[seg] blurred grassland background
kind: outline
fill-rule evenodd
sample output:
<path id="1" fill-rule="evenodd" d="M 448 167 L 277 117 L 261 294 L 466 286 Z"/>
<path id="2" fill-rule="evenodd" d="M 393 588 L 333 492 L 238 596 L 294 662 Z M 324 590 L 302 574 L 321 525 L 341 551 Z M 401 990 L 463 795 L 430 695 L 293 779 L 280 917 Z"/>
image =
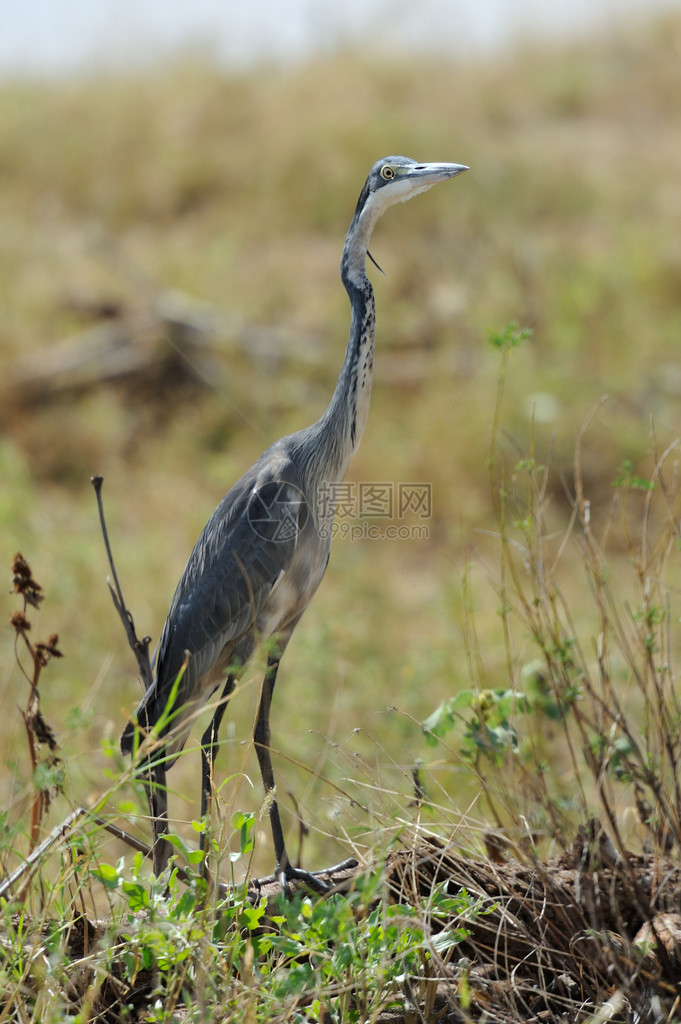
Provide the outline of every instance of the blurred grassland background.
<path id="1" fill-rule="evenodd" d="M 100 473 L 119 576 L 140 633 L 158 637 L 176 582 L 201 528 L 224 492 L 269 442 L 318 418 L 328 401 L 342 361 L 350 313 L 337 270 L 342 242 L 362 182 L 373 160 L 390 153 L 468 163 L 470 173 L 388 213 L 377 229 L 371 250 L 387 276 L 371 271 L 377 302 L 377 355 L 372 410 L 350 481 L 429 482 L 434 496 L 429 540 L 336 540 L 326 578 L 287 651 L 275 695 L 273 737 L 281 797 L 290 823 L 293 793 L 305 817 L 322 830 L 308 841 L 308 862 L 339 854 L 333 836 L 371 822 L 352 810 L 350 777 L 376 787 L 376 813 L 409 802 L 411 766 L 423 758 L 454 808 L 475 808 L 477 786 L 455 759 L 431 765 L 418 725 L 440 701 L 477 681 L 494 688 L 509 685 L 494 587 L 495 531 L 488 458 L 500 363 L 487 335 L 513 320 L 534 333 L 508 364 L 502 425 L 509 481 L 532 443 L 538 464 L 552 463 L 547 518 L 559 544 L 567 527 L 575 437 L 595 404 L 607 394 L 584 439 L 583 474 L 596 531 L 609 528 L 614 483 L 626 459 L 645 478 L 654 470 L 652 421 L 660 450 L 678 434 L 681 397 L 681 18 L 669 15 L 612 36 L 474 61 L 380 60 L 351 52 L 289 69 L 232 74 L 188 56 L 136 74 L 0 82 L 0 551 L 7 575 L 14 550 L 22 550 L 46 592 L 45 605 L 33 618 L 36 637 L 58 631 L 64 656 L 42 676 L 42 710 L 59 732 L 76 803 L 96 798 L 116 774 L 119 762 L 107 752 L 140 697 L 134 663 L 104 584 L 107 568 L 89 476 Z M 248 745 L 261 675 L 254 665 L 230 709 L 218 774 L 248 773 L 220 792 L 227 807 L 254 810 L 262 803 L 256 761 Z M 4 628 L 0 636 L 2 802 L 28 800 L 24 728 L 19 712 L 28 690 L 14 662 L 12 633 Z M 96 311 L 101 324 L 117 324 L 143 350 L 142 370 L 113 379 L 92 360 L 86 381 L 54 362 L 53 388 L 29 382 L 58 353 L 87 351 Z M 198 756 L 191 752 L 170 775 L 176 816 L 190 820 L 198 814 Z M 213 325 L 196 350 L 184 350 L 156 313 L 169 303 Z M 483 679 L 472 680 L 463 642 L 468 614 L 461 579 L 469 557 Z M 560 585 L 592 634 L 582 574 L 570 543 L 558 569 Z M 630 557 L 617 529 L 609 529 L 608 561 L 626 599 Z M 515 637 L 518 666 L 534 655 L 529 637 Z"/>

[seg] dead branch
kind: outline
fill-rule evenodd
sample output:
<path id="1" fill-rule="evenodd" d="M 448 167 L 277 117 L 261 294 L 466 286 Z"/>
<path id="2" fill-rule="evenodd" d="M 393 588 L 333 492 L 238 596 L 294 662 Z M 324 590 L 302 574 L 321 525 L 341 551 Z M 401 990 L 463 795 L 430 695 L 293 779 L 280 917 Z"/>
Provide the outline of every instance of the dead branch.
<path id="1" fill-rule="evenodd" d="M 148 861 L 153 859 L 152 847 L 100 815 L 94 814 L 84 806 L 76 807 L 60 824 L 53 828 L 49 834 L 28 856 L 25 861 L 0 883 L 0 899 L 8 898 L 20 880 L 28 881 L 32 873 L 43 859 L 58 843 L 68 840 L 77 824 L 83 820 L 110 834 L 144 856 Z M 334 892 L 347 891 L 358 872 L 358 862 L 352 858 L 334 866 L 310 873 L 329 885 Z M 281 895 L 281 886 L 275 875 L 249 880 L 248 895 L 254 902 L 263 897 L 271 899 Z M 179 879 L 185 883 L 190 881 L 190 875 L 181 865 L 173 864 Z M 232 893 L 232 886 L 221 881 L 217 886 L 217 892 L 222 898 Z"/>
<path id="2" fill-rule="evenodd" d="M 146 691 L 153 683 L 153 673 L 149 653 L 149 647 L 152 637 L 146 636 L 140 640 L 136 633 L 133 617 L 125 603 L 115 567 L 103 507 L 102 495 L 103 477 L 98 475 L 91 477 L 97 500 L 101 528 L 113 582 L 107 580 L 113 603 L 125 630 L 129 645 L 135 656 L 143 683 Z"/>

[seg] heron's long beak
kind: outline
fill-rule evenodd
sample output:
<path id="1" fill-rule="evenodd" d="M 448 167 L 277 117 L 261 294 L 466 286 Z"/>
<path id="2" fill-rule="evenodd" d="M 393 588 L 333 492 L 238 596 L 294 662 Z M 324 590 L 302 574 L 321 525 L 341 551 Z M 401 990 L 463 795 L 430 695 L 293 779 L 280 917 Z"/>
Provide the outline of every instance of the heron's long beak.
<path id="1" fill-rule="evenodd" d="M 469 169 L 468 165 L 464 165 L 453 163 L 426 163 L 424 164 L 409 165 L 404 169 L 409 177 L 428 178 L 433 178 L 433 184 L 436 181 L 445 180 Z"/>
<path id="2" fill-rule="evenodd" d="M 452 163 L 426 163 L 422 164 L 410 164 L 397 168 L 397 184 L 402 186 L 398 193 L 395 189 L 395 200 L 403 202 L 441 182 L 453 177 L 469 169 L 467 165 Z"/>

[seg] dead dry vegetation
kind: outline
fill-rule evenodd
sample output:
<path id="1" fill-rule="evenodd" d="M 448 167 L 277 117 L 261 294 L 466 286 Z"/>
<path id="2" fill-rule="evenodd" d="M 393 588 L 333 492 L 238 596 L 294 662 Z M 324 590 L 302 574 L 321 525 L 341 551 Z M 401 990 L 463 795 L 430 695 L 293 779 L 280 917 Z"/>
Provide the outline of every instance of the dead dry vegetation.
<path id="1" fill-rule="evenodd" d="M 660 1024 L 681 1019 L 681 707 L 678 694 L 681 496 L 678 459 L 679 205 L 678 17 L 609 40 L 464 67 L 435 62 L 425 75 L 348 56 L 293 71 L 234 77 L 190 60 L 136 76 L 49 85 L 24 81 L 1 85 L 0 293 L 6 313 L 0 387 L 3 556 L 11 567 L 10 628 L 0 642 L 4 810 L 0 818 L 0 1022 L 288 1022 Z M 347 317 L 335 263 L 348 212 L 347 182 L 382 152 L 396 149 L 475 164 L 469 200 L 440 195 L 383 236 L 384 252 L 400 247 L 379 300 L 377 382 L 369 436 L 353 471 L 360 480 L 429 480 L 435 495 L 428 547 L 337 544 L 328 580 L 290 651 L 275 713 L 282 795 L 306 867 L 356 859 L 327 870 L 335 891 L 326 899 L 299 892 L 284 901 L 266 873 L 271 851 L 259 838 L 264 815 L 233 737 L 224 743 L 214 819 L 195 822 L 192 752 L 173 769 L 175 863 L 167 877 L 153 879 L 146 860 L 149 829 L 141 780 L 117 752 L 116 738 L 135 700 L 134 665 L 102 581 L 105 564 L 88 477 L 104 472 L 118 568 L 140 632 L 157 632 L 186 554 L 216 501 L 267 441 L 320 412 L 336 373 L 324 332 Z M 208 834 L 209 887 L 196 836 Z M 366 723 L 388 705 L 383 732 Z M 248 735 L 248 706 L 235 734 Z"/>

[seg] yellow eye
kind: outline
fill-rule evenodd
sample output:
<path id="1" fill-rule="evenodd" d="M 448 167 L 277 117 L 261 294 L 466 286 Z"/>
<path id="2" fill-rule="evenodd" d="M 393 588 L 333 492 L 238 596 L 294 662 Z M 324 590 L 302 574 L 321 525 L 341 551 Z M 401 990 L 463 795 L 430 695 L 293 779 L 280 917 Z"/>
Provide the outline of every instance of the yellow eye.
<path id="1" fill-rule="evenodd" d="M 381 169 L 380 174 L 383 179 L 387 181 L 392 180 L 395 176 L 395 171 L 393 167 L 389 165 L 384 165 Z"/>

